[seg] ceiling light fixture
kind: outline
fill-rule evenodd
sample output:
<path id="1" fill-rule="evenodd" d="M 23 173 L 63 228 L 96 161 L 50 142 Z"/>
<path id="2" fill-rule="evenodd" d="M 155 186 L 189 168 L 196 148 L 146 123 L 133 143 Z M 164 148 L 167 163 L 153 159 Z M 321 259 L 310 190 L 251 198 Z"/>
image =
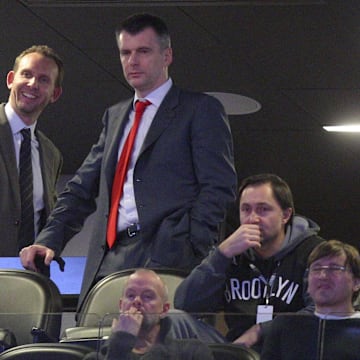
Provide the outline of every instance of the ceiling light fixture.
<path id="1" fill-rule="evenodd" d="M 218 92 L 206 92 L 207 94 L 212 96 L 218 99 L 223 105 L 228 116 L 229 115 L 241 115 L 250 114 L 259 111 L 261 108 L 261 104 L 257 101 L 249 97 L 237 94 L 232 93 Z"/>
<path id="2" fill-rule="evenodd" d="M 351 132 L 353 133 L 360 132 L 360 124 L 351 124 L 349 125 L 328 126 L 323 126 L 323 129 L 330 132 Z"/>

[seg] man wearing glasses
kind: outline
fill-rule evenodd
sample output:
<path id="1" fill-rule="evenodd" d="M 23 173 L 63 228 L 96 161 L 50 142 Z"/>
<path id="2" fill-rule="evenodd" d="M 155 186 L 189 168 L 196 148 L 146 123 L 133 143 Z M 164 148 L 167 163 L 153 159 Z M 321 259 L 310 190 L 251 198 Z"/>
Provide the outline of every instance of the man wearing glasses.
<path id="1" fill-rule="evenodd" d="M 333 318 L 356 317 L 360 317 L 360 313 L 354 311 L 353 303 L 356 299 L 360 288 L 360 261 L 358 251 L 352 246 L 336 240 L 323 243 L 314 249 L 309 258 L 309 278 L 308 291 L 315 304 L 315 314 L 320 317 Z"/>
<path id="2" fill-rule="evenodd" d="M 315 304 L 315 316 L 286 315 L 277 317 L 273 322 L 269 333 L 265 340 L 261 360 L 268 360 L 274 359 L 278 360 L 327 359 L 359 359 L 360 349 L 359 337 L 360 333 L 360 312 L 356 311 L 353 304 L 358 295 L 360 288 L 360 258 L 358 250 L 352 246 L 337 240 L 331 240 L 320 244 L 311 252 L 308 261 L 308 291 Z"/>

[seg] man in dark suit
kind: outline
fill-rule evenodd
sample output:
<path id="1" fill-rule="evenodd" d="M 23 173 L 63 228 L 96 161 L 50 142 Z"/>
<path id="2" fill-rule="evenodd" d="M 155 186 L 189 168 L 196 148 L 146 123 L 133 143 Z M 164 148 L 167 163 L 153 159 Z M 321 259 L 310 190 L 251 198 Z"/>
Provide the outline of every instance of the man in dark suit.
<path id="1" fill-rule="evenodd" d="M 33 241 L 35 236 L 44 225 L 46 218 L 55 204 L 56 194 L 56 183 L 59 176 L 62 164 L 62 157 L 59 151 L 49 139 L 41 132 L 36 129 L 37 120 L 44 109 L 48 104 L 57 101 L 62 92 L 63 64 L 60 58 L 53 50 L 46 46 L 33 46 L 24 51 L 16 58 L 13 69 L 7 74 L 7 85 L 10 91 L 8 102 L 0 105 L 0 223 L 1 227 L 0 256 L 18 256 L 19 250 L 24 246 L 30 245 Z M 19 179 L 19 165 L 20 149 L 23 138 L 21 131 L 25 128 L 30 130 L 30 135 L 32 163 L 34 223 L 30 234 L 26 234 L 26 238 L 22 239 L 20 235 L 23 224 L 21 220 L 21 201 Z"/>
<path id="2" fill-rule="evenodd" d="M 123 72 L 127 81 L 135 90 L 134 98 L 119 103 L 106 110 L 103 119 L 104 127 L 99 139 L 60 197 L 45 228 L 38 237 L 34 245 L 23 250 L 21 256 L 24 267 L 38 271 L 34 263 L 35 254 L 43 257 L 47 266 L 55 256 L 59 255 L 66 244 L 74 234 L 80 230 L 86 217 L 96 209 L 96 213 L 79 302 L 80 307 L 84 297 L 95 282 L 108 274 L 118 270 L 137 267 L 169 267 L 189 270 L 199 263 L 218 239 L 219 227 L 225 216 L 226 210 L 236 198 L 236 175 L 233 162 L 232 139 L 230 129 L 223 107 L 216 99 L 204 94 L 184 91 L 175 86 L 168 76 L 168 68 L 172 61 L 172 51 L 167 26 L 160 18 L 147 14 L 140 14 L 126 19 L 116 33 Z M 116 205 L 118 213 L 116 242 L 111 248 L 106 240 L 109 211 L 111 204 L 115 169 L 134 118 L 134 107 L 137 100 L 150 102 L 143 115 L 132 151 L 121 199 Z"/>

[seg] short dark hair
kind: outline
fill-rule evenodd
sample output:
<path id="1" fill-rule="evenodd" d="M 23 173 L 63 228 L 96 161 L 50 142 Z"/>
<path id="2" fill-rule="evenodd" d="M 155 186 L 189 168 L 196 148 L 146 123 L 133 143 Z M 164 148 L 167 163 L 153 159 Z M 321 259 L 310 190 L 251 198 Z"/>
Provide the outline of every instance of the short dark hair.
<path id="1" fill-rule="evenodd" d="M 145 13 L 141 14 L 136 14 L 129 17 L 124 20 L 119 26 L 116 30 L 116 37 L 117 43 L 121 32 L 125 31 L 132 35 L 136 35 L 147 28 L 152 28 L 158 36 L 161 49 L 165 49 L 171 47 L 171 43 L 169 31 L 167 26 L 165 22 L 161 18 L 150 14 Z"/>
<path id="2" fill-rule="evenodd" d="M 246 178 L 241 182 L 239 190 L 239 202 L 243 192 L 247 187 L 252 186 L 257 186 L 265 184 L 270 184 L 275 198 L 278 203 L 283 210 L 290 208 L 292 209 L 292 214 L 289 222 L 287 223 L 289 224 L 295 212 L 293 197 L 291 190 L 288 184 L 282 179 L 278 176 L 274 174 L 264 173 L 250 176 Z"/>
<path id="3" fill-rule="evenodd" d="M 62 85 L 63 80 L 64 76 L 64 65 L 62 60 L 58 54 L 51 48 L 46 45 L 34 45 L 30 47 L 21 52 L 16 58 L 13 67 L 13 71 L 15 72 L 18 70 L 19 64 L 22 58 L 27 55 L 31 53 L 38 53 L 44 56 L 53 60 L 56 64 L 58 68 L 58 75 L 55 82 L 55 86 L 57 87 L 61 87 Z"/>

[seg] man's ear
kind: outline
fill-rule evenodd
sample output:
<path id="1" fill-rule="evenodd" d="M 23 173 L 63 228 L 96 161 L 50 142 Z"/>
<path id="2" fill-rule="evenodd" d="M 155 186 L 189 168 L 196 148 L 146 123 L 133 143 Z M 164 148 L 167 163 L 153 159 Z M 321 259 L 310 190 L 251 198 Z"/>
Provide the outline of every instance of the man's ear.
<path id="1" fill-rule="evenodd" d="M 62 87 L 58 86 L 60 87 L 55 87 L 51 98 L 50 101 L 52 103 L 56 102 L 58 100 L 62 93 Z"/>
<path id="2" fill-rule="evenodd" d="M 286 225 L 289 221 L 292 215 L 292 208 L 288 208 L 284 210 L 283 211 L 283 220 L 282 220 L 284 225 Z"/>
<path id="3" fill-rule="evenodd" d="M 9 90 L 11 89 L 14 78 L 15 73 L 13 72 L 15 71 L 9 71 L 7 75 L 7 86 Z"/>
<path id="4" fill-rule="evenodd" d="M 172 49 L 173 48 L 169 47 L 164 50 L 164 59 L 166 66 L 168 66 L 172 63 L 173 59 L 173 54 Z"/>
<path id="5" fill-rule="evenodd" d="M 354 292 L 356 292 L 360 290 L 360 278 L 355 278 L 354 285 Z"/>
<path id="6" fill-rule="evenodd" d="M 170 308 L 170 303 L 167 302 L 163 304 L 163 310 L 161 314 L 160 313 L 160 318 L 164 318 L 167 314 Z"/>

